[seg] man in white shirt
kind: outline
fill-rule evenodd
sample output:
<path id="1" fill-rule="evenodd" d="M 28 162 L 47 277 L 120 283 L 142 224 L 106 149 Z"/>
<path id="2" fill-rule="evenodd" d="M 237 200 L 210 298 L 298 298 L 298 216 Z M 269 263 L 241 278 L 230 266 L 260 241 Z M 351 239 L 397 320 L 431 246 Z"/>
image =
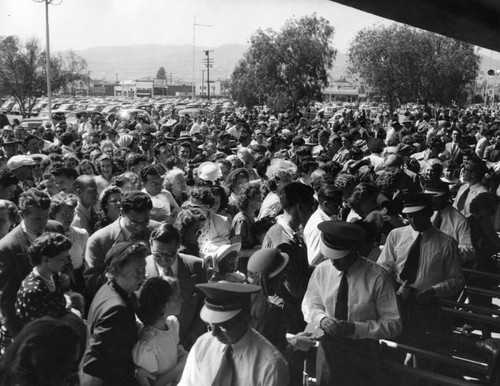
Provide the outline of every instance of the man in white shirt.
<path id="1" fill-rule="evenodd" d="M 316 372 L 318 385 L 372 385 L 383 384 L 383 378 L 374 366 L 369 366 L 378 350 L 378 340 L 395 338 L 402 331 L 402 324 L 395 293 L 389 276 L 376 264 L 361 257 L 358 251 L 360 245 L 366 236 L 365 230 L 357 224 L 340 221 L 327 221 L 317 225 L 322 234 L 320 246 L 321 253 L 328 259 L 317 266 L 312 275 L 302 305 L 302 309 L 305 319 L 311 327 L 322 329 L 324 333 L 318 350 Z"/>
<path id="2" fill-rule="evenodd" d="M 255 386 L 284 386 L 289 384 L 289 376 L 286 362 L 278 350 L 261 335 L 249 326 L 251 318 L 250 314 L 251 294 L 261 291 L 260 287 L 248 284 L 226 283 L 197 284 L 197 288 L 204 292 L 206 296 L 205 304 L 201 311 L 200 316 L 209 326 L 212 331 L 206 333 L 199 338 L 189 353 L 179 386 L 229 385 L 236 386 L 250 385 Z"/>
<path id="3" fill-rule="evenodd" d="M 140 169 L 139 174 L 140 180 L 144 187 L 142 191 L 143 192 L 149 195 L 152 201 L 153 207 L 150 213 L 151 219 L 161 222 L 165 221 L 171 223 L 173 223 L 180 209 L 172 194 L 167 190 L 162 188 L 163 182 L 158 167 L 155 165 L 145 165 Z"/>
<path id="4" fill-rule="evenodd" d="M 403 314 L 404 330 L 402 341 L 408 344 L 426 348 L 428 344 L 426 330 L 441 330 L 439 306 L 435 298 L 448 298 L 457 294 L 462 290 L 464 283 L 461 260 L 458 251 L 458 244 L 454 239 L 434 227 L 430 221 L 433 214 L 432 195 L 421 193 L 417 194 L 408 194 L 403 197 L 404 207 L 403 211 L 411 225 L 391 230 L 377 263 L 388 270 L 399 286 L 398 293 Z"/>
<path id="5" fill-rule="evenodd" d="M 453 238 L 458 242 L 458 246 L 460 257 L 462 262 L 474 260 L 474 251 L 471 239 L 471 232 L 468 220 L 456 209 L 452 206 L 449 186 L 446 182 L 439 180 L 429 180 L 426 184 L 424 193 L 433 194 L 433 206 L 435 211 L 431 219 L 433 226 Z"/>
<path id="6" fill-rule="evenodd" d="M 321 253 L 320 248 L 321 232 L 318 228 L 318 225 L 323 222 L 331 220 L 339 213 L 339 209 L 342 204 L 342 191 L 331 184 L 325 184 L 319 189 L 317 197 L 319 205 L 315 212 L 310 217 L 303 231 L 303 236 L 307 249 L 307 253 L 309 265 L 317 265 L 326 259 Z"/>

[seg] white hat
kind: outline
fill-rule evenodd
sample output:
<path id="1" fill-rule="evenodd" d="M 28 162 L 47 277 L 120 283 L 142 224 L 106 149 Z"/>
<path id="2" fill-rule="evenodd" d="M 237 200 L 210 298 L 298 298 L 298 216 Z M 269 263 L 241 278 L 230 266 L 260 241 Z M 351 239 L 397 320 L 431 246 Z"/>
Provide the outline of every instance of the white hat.
<path id="1" fill-rule="evenodd" d="M 222 174 L 221 170 L 219 166 L 213 162 L 203 162 L 198 168 L 198 178 L 199 178 L 206 181 L 215 181 L 221 178 Z"/>
<path id="2" fill-rule="evenodd" d="M 12 171 L 13 170 L 17 169 L 24 166 L 34 166 L 36 163 L 30 156 L 26 155 L 15 155 L 8 160 L 7 165 L 8 169 Z"/>
<path id="3" fill-rule="evenodd" d="M 225 244 L 218 248 L 213 258 L 214 271 L 219 272 L 219 263 L 226 257 L 233 252 L 239 253 L 241 249 L 241 243 L 236 243 L 232 244 Z"/>

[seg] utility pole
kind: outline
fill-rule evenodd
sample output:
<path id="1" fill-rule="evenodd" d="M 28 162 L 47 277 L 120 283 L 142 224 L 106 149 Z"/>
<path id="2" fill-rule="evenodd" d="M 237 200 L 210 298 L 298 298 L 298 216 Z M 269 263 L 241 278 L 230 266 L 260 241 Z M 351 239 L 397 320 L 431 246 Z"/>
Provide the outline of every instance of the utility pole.
<path id="1" fill-rule="evenodd" d="M 92 94 L 90 94 L 91 84 L 91 79 L 90 77 L 91 71 L 88 71 L 88 90 L 87 94 L 88 96 Z"/>
<path id="2" fill-rule="evenodd" d="M 210 100 L 210 78 L 209 76 L 210 72 L 210 68 L 213 67 L 213 59 L 210 59 L 210 52 L 213 52 L 213 50 L 205 50 L 204 53 L 205 51 L 206 58 L 204 59 L 207 70 L 207 83 L 208 89 L 207 96 L 209 102 Z"/>
<path id="3" fill-rule="evenodd" d="M 211 25 L 205 24 L 196 23 L 196 17 L 193 17 L 193 50 L 192 67 L 193 65 L 192 72 L 192 78 L 193 76 L 192 83 L 192 98 L 194 101 L 195 97 L 195 35 L 196 27 L 198 26 L 207 27 L 211 27 Z"/>
<path id="4" fill-rule="evenodd" d="M 202 74 L 201 91 L 201 96 L 203 100 L 204 94 L 204 75 L 206 71 L 207 70 L 200 70 Z"/>
<path id="5" fill-rule="evenodd" d="M 52 125 L 52 102 L 51 79 L 51 73 L 50 58 L 51 60 L 50 51 L 50 46 L 49 23 L 49 5 L 59 5 L 63 2 L 60 0 L 56 3 L 52 0 L 33 0 L 36 2 L 41 2 L 45 3 L 45 9 L 46 43 L 46 67 L 47 89 L 47 93 L 48 103 L 47 107 L 48 111 L 48 120 Z"/>

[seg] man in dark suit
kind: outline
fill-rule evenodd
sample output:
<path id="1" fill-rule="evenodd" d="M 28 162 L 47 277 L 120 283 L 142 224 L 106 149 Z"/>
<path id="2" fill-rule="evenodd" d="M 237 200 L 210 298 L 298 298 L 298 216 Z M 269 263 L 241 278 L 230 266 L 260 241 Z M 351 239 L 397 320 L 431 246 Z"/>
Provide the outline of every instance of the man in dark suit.
<path id="1" fill-rule="evenodd" d="M 20 195 L 19 200 L 19 207 L 22 218 L 21 223 L 0 240 L 0 308 L 2 316 L 2 324 L 11 336 L 15 336 L 20 330 L 22 326 L 15 314 L 15 302 L 20 285 L 32 269 L 27 254 L 28 248 L 38 236 L 45 232 L 56 232 L 64 234 L 64 227 L 56 221 L 49 220 L 50 202 L 50 197 L 45 193 L 35 189 L 30 189 Z"/>
<path id="2" fill-rule="evenodd" d="M 150 219 L 150 212 L 152 208 L 152 202 L 150 197 L 145 193 L 138 191 L 130 191 L 124 197 L 122 203 L 122 213 L 121 217 L 111 224 L 97 231 L 89 237 L 87 244 L 85 257 L 86 267 L 84 274 L 87 293 L 86 298 L 88 305 L 95 294 L 106 281 L 105 270 L 106 272 L 105 256 L 112 246 L 121 242 L 135 242 L 142 241 L 149 247 L 149 240 L 151 232 L 160 224 Z"/>
<path id="3" fill-rule="evenodd" d="M 463 154 L 462 149 L 463 147 L 461 131 L 455 127 L 452 132 L 452 141 L 445 144 L 445 150 L 449 155 L 449 160 L 457 166 L 461 166 L 463 159 Z"/>
<path id="4" fill-rule="evenodd" d="M 490 162 L 494 163 L 500 161 L 500 131 L 496 131 L 495 134 L 494 139 L 494 143 L 486 147 L 484 154 L 484 157 L 483 157 L 486 162 Z"/>
<path id="5" fill-rule="evenodd" d="M 161 277 L 168 276 L 176 278 L 179 284 L 180 294 L 183 300 L 178 318 L 180 327 L 179 335 L 181 343 L 188 351 L 199 336 L 206 332 L 206 327 L 198 315 L 203 305 L 203 298 L 201 294 L 196 291 L 195 285 L 206 282 L 206 272 L 203 265 L 203 259 L 190 255 L 178 253 L 180 245 L 180 236 L 179 232 L 173 225 L 164 223 L 152 232 L 150 241 L 152 254 L 146 258 L 146 278 L 161 276 Z"/>

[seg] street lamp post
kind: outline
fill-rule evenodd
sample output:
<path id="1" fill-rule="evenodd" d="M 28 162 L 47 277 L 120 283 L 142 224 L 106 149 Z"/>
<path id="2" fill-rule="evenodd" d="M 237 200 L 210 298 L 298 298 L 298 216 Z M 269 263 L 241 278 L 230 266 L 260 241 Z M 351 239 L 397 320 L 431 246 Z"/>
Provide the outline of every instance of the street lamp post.
<path id="1" fill-rule="evenodd" d="M 62 0 L 57 3 L 54 3 L 54 0 L 32 0 L 38 2 L 44 2 L 45 4 L 46 33 L 46 67 L 47 83 L 48 113 L 49 121 L 52 125 L 52 115 L 51 104 L 52 106 L 51 97 L 51 81 L 50 58 L 50 47 L 49 24 L 49 4 L 58 5 L 62 4 Z"/>
<path id="2" fill-rule="evenodd" d="M 195 31 L 197 26 L 210 27 L 212 26 L 207 24 L 202 24 L 196 23 L 196 17 L 194 17 L 193 20 L 193 40 L 192 69 L 192 98 L 194 101 L 195 95 Z"/>

